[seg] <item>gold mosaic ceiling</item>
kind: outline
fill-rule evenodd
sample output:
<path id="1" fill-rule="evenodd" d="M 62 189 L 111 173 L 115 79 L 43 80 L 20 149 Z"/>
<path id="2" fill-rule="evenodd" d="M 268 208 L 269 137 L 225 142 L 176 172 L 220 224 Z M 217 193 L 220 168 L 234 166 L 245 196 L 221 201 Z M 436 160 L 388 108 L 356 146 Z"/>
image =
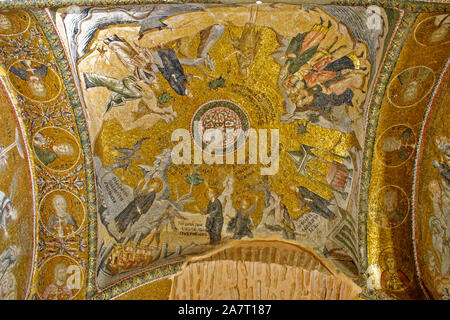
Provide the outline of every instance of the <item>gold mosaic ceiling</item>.
<path id="1" fill-rule="evenodd" d="M 149 4 L 144 1 L 120 1 L 113 7 L 101 1 L 0 2 L 0 93 L 2 130 L 0 145 L 1 195 L 0 297 L 6 299 L 449 299 L 450 134 L 448 129 L 449 81 L 450 6 L 444 1 L 336 1 L 273 3 L 194 3 Z"/>

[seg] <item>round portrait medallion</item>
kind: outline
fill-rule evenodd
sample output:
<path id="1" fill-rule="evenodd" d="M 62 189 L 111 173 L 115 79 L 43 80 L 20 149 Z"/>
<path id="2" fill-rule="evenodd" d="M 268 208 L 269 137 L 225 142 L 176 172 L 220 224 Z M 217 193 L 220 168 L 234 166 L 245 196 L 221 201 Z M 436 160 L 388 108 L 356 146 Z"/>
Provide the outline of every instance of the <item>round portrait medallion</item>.
<path id="1" fill-rule="evenodd" d="M 76 260 L 70 257 L 61 255 L 52 257 L 43 263 L 39 270 L 39 278 L 37 286 L 37 294 L 40 300 L 70 300 L 75 298 L 79 293 L 83 285 L 83 279 L 84 277 L 82 268 Z"/>
<path id="2" fill-rule="evenodd" d="M 55 190 L 45 195 L 43 199 L 41 200 L 39 208 L 40 220 L 44 228 L 55 237 L 62 238 L 69 237 L 81 229 L 85 219 L 85 209 L 81 200 L 74 194 L 68 191 L 62 190 Z"/>
<path id="3" fill-rule="evenodd" d="M 370 202 L 369 214 L 372 221 L 379 226 L 385 228 L 393 228 L 402 224 L 405 220 L 409 212 L 409 203 L 408 198 L 404 190 L 397 186 L 393 185 L 389 185 L 381 188 L 376 192 Z"/>
<path id="4" fill-rule="evenodd" d="M 399 108 L 405 108 L 413 106 L 422 101 L 425 96 L 429 94 L 432 89 L 435 79 L 434 73 L 430 68 L 423 66 L 416 66 L 404 70 L 394 77 L 394 78 L 390 83 L 388 87 L 388 99 L 393 105 Z"/>
<path id="5" fill-rule="evenodd" d="M 409 286 L 412 281 L 412 276 L 405 267 L 406 263 L 402 257 L 395 250 L 393 247 L 389 247 L 380 252 L 378 259 L 378 262 L 381 268 L 380 284 L 382 289 L 388 291 L 397 292 L 405 290 Z"/>
<path id="6" fill-rule="evenodd" d="M 72 169 L 77 163 L 80 157 L 81 153 L 79 144 L 74 136 L 68 131 L 64 129 L 56 127 L 47 127 L 38 131 L 33 137 L 32 141 L 34 153 L 38 161 L 47 168 L 56 171 L 66 171 Z"/>
<path id="7" fill-rule="evenodd" d="M 424 46 L 437 46 L 447 44 L 450 42 L 450 14 L 443 14 L 429 17 L 420 22 L 416 28 L 414 34 L 415 40 L 420 44 Z"/>
<path id="8" fill-rule="evenodd" d="M 235 151 L 245 143 L 247 132 L 250 127 L 249 119 L 247 113 L 239 106 L 233 102 L 225 100 L 215 100 L 206 103 L 199 107 L 192 118 L 190 127 L 193 138 L 196 145 L 206 152 L 218 155 L 230 153 Z"/>
<path id="9" fill-rule="evenodd" d="M 30 17 L 27 12 L 20 10 L 0 10 L 0 36 L 13 36 L 21 34 L 27 31 L 30 25 Z"/>
<path id="10" fill-rule="evenodd" d="M 413 154 L 416 147 L 416 140 L 414 132 L 409 126 L 403 125 L 397 125 L 389 128 L 385 131 L 381 135 L 376 144 L 376 151 L 378 158 L 385 166 L 392 167 L 396 167 L 401 165 L 410 159 Z"/>
<path id="11" fill-rule="evenodd" d="M 18 60 L 9 66 L 7 74 L 8 79 L 12 86 L 19 94 L 28 99 L 35 102 L 48 102 L 57 98 L 63 89 L 59 75 L 54 71 L 52 67 L 40 62 L 32 60 Z"/>

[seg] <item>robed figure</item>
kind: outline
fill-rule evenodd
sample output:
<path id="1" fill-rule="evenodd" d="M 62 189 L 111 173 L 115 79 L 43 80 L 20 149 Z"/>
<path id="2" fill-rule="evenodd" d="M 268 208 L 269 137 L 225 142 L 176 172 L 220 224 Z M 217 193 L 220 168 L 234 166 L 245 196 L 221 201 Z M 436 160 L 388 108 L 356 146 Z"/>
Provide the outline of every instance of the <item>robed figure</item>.
<path id="1" fill-rule="evenodd" d="M 134 191 L 134 198 L 114 219 L 118 230 L 121 234 L 125 232 L 129 226 L 134 224 L 140 217 L 141 215 L 146 213 L 150 209 L 155 199 L 157 191 L 158 193 L 162 188 L 162 184 L 161 180 L 157 178 L 153 178 L 147 183 L 145 179 L 142 179 L 137 186 Z"/>
<path id="2" fill-rule="evenodd" d="M 229 221 L 227 231 L 230 232 L 234 232 L 233 239 L 240 239 L 246 236 L 253 239 L 253 234 L 251 230 L 254 224 L 250 217 L 254 212 L 256 208 L 256 201 L 249 209 L 248 206 L 249 202 L 247 199 L 243 199 L 240 207 L 237 211 L 235 216 Z"/>
<path id="3" fill-rule="evenodd" d="M 308 32 L 296 34 L 298 35 L 292 38 L 285 53 L 286 58 L 286 65 L 288 65 L 288 73 L 293 74 L 300 70 L 301 67 L 310 61 L 313 56 L 315 55 L 319 48 L 320 42 L 325 38 L 328 31 L 331 26 L 331 21 L 328 22 L 328 26 L 324 26 L 322 19 L 320 25 L 316 25 Z"/>
<path id="4" fill-rule="evenodd" d="M 210 239 L 210 244 L 215 244 L 221 240 L 221 234 L 224 221 L 222 209 L 222 205 L 218 198 L 217 199 L 216 193 L 213 189 L 208 191 L 208 196 L 210 200 L 207 207 L 206 212 L 208 216 L 206 220 L 205 228 L 209 235 Z"/>

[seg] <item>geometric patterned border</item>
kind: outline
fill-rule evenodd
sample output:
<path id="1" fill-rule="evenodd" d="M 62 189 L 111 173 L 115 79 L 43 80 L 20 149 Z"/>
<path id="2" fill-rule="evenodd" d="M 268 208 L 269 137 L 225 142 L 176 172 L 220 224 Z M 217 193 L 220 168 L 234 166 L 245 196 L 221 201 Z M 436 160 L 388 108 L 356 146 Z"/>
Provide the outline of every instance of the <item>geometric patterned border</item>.
<path id="1" fill-rule="evenodd" d="M 360 221 L 359 226 L 360 246 L 364 251 L 361 255 L 361 265 L 362 269 L 367 269 L 368 265 L 367 256 L 367 219 L 370 181 L 375 141 L 380 113 L 383 100 L 386 90 L 387 84 L 391 76 L 403 45 L 410 31 L 418 16 L 419 15 L 410 13 L 405 15 L 401 21 L 396 34 L 389 49 L 386 53 L 384 61 L 382 62 L 383 68 L 379 76 L 377 85 L 374 87 L 375 92 L 370 105 L 367 125 L 364 155 L 362 167 L 362 171 L 360 193 Z"/>
<path id="2" fill-rule="evenodd" d="M 91 288 L 90 284 L 92 283 L 91 264 L 95 263 L 96 247 L 95 243 L 96 239 L 90 239 L 96 236 L 96 197 L 93 164 L 91 152 L 91 146 L 88 132 L 86 119 L 83 110 L 75 85 L 69 63 L 67 59 L 61 42 L 52 21 L 45 10 L 41 9 L 29 10 L 32 12 L 46 37 L 55 58 L 56 63 L 61 74 L 68 97 L 71 103 L 72 109 L 80 139 L 84 158 L 84 162 L 86 185 L 86 203 L 88 219 L 88 259 L 86 289 L 87 287 L 86 297 Z M 95 217 L 95 223 L 93 223 L 92 217 Z"/>
<path id="3" fill-rule="evenodd" d="M 253 0 L 241 0 L 235 1 L 231 0 L 213 1 L 206 0 L 188 1 L 165 0 L 167 1 L 153 0 L 3 0 L 0 4 L 0 9 L 7 9 L 37 8 L 62 7 L 74 5 L 81 6 L 108 6 L 131 5 L 183 3 L 199 3 L 222 4 L 250 4 L 256 2 Z M 359 6 L 379 5 L 385 7 L 404 9 L 410 12 L 430 12 L 435 11 L 446 12 L 450 12 L 450 6 L 447 0 L 427 0 L 425 1 L 411 0 L 406 1 L 402 0 L 386 0 L 382 1 L 378 0 L 329 0 L 319 4 Z M 318 4 L 313 0 L 292 0 L 284 1 L 266 0 L 265 3 L 272 3 L 281 2 L 295 4 Z"/>

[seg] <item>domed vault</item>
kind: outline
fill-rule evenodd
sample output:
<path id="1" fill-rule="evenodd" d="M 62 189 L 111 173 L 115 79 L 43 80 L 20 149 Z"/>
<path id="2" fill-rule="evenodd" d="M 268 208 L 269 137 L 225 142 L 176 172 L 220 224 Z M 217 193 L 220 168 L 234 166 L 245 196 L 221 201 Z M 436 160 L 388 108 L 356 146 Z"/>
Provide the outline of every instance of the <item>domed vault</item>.
<path id="1" fill-rule="evenodd" d="M 124 0 L 107 7 L 108 0 L 51 2 L 7 1 L 0 2 L 0 173 L 2 177 L 0 185 L 0 299 L 449 299 L 450 132 L 448 128 L 449 80 L 450 5 L 442 1 L 413 2 L 364 0 L 278 3 L 228 2 L 212 4 L 206 2 L 161 4 Z"/>

